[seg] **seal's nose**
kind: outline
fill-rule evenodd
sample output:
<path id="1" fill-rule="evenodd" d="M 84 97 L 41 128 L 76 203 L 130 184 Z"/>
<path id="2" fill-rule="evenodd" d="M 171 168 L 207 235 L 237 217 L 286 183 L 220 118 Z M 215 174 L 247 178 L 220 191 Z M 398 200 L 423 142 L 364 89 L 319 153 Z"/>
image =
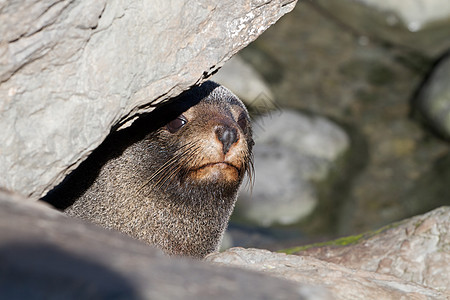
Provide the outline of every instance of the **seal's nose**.
<path id="1" fill-rule="evenodd" d="M 221 125 L 217 127 L 216 128 L 215 132 L 218 139 L 222 144 L 223 146 L 223 153 L 226 154 L 229 150 L 233 144 L 237 142 L 239 138 L 238 135 L 237 129 L 232 127 Z"/>

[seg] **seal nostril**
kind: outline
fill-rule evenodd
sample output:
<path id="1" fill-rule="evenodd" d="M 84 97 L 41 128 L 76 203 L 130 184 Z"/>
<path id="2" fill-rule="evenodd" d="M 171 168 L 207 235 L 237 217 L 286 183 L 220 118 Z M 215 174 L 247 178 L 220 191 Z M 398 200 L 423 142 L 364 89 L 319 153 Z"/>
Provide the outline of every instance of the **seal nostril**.
<path id="1" fill-rule="evenodd" d="M 225 126 L 220 126 L 216 128 L 216 135 L 219 141 L 222 143 L 223 147 L 223 153 L 225 154 L 228 152 L 232 145 L 238 141 L 238 133 L 236 129 L 231 127 Z"/>

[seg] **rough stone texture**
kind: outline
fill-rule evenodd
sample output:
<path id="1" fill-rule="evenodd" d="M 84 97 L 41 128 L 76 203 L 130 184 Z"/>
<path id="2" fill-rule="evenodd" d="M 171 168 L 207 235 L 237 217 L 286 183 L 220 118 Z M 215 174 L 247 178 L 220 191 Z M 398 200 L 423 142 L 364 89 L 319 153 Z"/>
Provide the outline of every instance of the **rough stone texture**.
<path id="1" fill-rule="evenodd" d="M 423 87 L 416 101 L 419 110 L 431 126 L 441 135 L 450 141 L 450 87 L 449 83 L 450 73 L 450 56 L 448 56 L 441 61 L 433 71 L 433 72 Z"/>
<path id="2" fill-rule="evenodd" d="M 375 300 L 384 299 L 390 299 L 394 300 L 403 299 L 446 299 L 446 294 L 434 289 L 400 279 L 390 275 L 382 274 L 361 270 L 357 270 L 311 257 L 289 255 L 271 252 L 267 250 L 257 249 L 232 248 L 225 252 L 211 255 L 206 258 L 207 261 L 218 263 L 219 265 L 236 266 L 247 269 L 255 270 L 278 277 L 287 279 L 304 284 L 307 284 L 328 289 L 333 297 L 338 300 L 357 299 L 371 299 Z"/>
<path id="3" fill-rule="evenodd" d="M 326 246 L 313 248 L 297 253 L 303 256 L 311 256 L 329 262 L 345 266 L 349 268 L 390 275 L 445 292 L 450 296 L 450 207 L 442 207 L 426 214 L 417 216 L 393 225 L 388 229 L 368 238 L 363 238 L 355 244 L 344 246 Z"/>
<path id="4" fill-rule="evenodd" d="M 406 0 L 402 1 L 390 0 L 386 1 L 368 0 L 346 0 L 342 1 L 324 0 L 318 0 L 317 3 L 332 16 L 344 24 L 351 27 L 355 34 L 362 36 L 362 41 L 369 39 L 379 39 L 387 41 L 393 44 L 401 45 L 423 53 L 433 57 L 437 57 L 445 52 L 450 46 L 450 2 L 446 0 Z"/>
<path id="5" fill-rule="evenodd" d="M 319 299 L 325 292 L 321 289 L 306 285 L 300 285 L 255 273 L 229 268 L 219 268 L 200 261 L 166 257 L 159 251 L 121 234 L 67 217 L 39 203 L 0 192 L 0 295 L 5 299 L 312 299 Z"/>
<path id="6" fill-rule="evenodd" d="M 371 234 L 370 237 L 361 238 L 357 243 L 344 246 L 330 246 L 314 247 L 298 252 L 298 256 L 271 252 L 266 250 L 235 248 L 219 253 L 208 256 L 206 260 L 224 265 L 231 265 L 259 271 L 305 284 L 310 284 L 329 289 L 336 299 L 450 299 L 450 207 L 442 207 L 431 212 L 392 225 L 389 229 Z"/>
<path id="7" fill-rule="evenodd" d="M 15 0 L 0 3 L 0 113 L 0 173 L 9 175 L 0 177 L 0 186 L 20 193 L 38 197 L 58 182 L 104 139 L 112 126 L 120 125 L 137 113 L 150 110 L 152 105 L 176 95 L 194 84 L 205 80 L 236 52 L 247 45 L 285 13 L 289 12 L 296 4 L 294 0 L 186 1 L 103 1 L 33 1 Z"/>
<path id="8" fill-rule="evenodd" d="M 287 225 L 296 223 L 312 212 L 318 201 L 318 195 L 316 183 L 326 178 L 349 147 L 349 140 L 344 131 L 335 124 L 323 117 L 315 116 L 310 116 L 289 110 L 277 110 L 258 119 L 253 122 L 255 146 L 253 150 L 256 176 L 253 187 L 249 189 L 244 186 L 241 190 L 237 204 L 235 215 L 262 226 L 269 226 L 273 224 L 280 224 Z"/>

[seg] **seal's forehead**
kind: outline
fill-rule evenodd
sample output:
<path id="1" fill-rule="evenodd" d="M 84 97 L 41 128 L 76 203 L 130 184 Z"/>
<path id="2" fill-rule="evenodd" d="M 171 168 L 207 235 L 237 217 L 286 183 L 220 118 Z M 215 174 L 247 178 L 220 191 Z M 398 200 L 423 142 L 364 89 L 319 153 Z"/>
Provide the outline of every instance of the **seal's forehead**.
<path id="1" fill-rule="evenodd" d="M 242 101 L 229 90 L 226 88 L 212 81 L 207 81 L 200 85 L 195 86 L 178 96 L 171 104 L 166 106 L 166 110 L 170 111 L 174 118 L 191 108 L 199 104 L 212 105 L 219 108 L 223 111 L 227 111 L 231 109 L 241 112 L 242 110 L 248 113 L 246 108 Z"/>
<path id="2" fill-rule="evenodd" d="M 242 101 L 229 90 L 226 88 L 222 86 L 217 86 L 217 87 L 213 89 L 209 95 L 204 99 L 205 102 L 213 104 L 218 104 L 218 105 L 226 103 L 231 105 L 235 105 L 245 110 L 246 110 L 246 108 Z"/>

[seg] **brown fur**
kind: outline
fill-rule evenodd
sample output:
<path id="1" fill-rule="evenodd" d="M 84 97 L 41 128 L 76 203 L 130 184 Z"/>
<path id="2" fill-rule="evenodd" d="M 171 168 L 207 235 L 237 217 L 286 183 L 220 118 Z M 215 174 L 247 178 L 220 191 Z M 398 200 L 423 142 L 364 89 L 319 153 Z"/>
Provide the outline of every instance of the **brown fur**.
<path id="1" fill-rule="evenodd" d="M 181 95 L 171 103 L 158 109 L 147 118 L 142 118 L 130 127 L 113 134 L 62 184 L 43 199 L 70 215 L 82 218 L 107 228 L 118 230 L 159 247 L 171 255 L 186 255 L 200 258 L 211 252 L 217 251 L 237 197 L 237 192 L 245 173 L 252 170 L 251 150 L 253 144 L 249 116 L 242 102 L 228 90 L 212 82 L 207 82 Z M 187 123 L 177 131 L 171 133 L 171 121 L 181 114 Z"/>

